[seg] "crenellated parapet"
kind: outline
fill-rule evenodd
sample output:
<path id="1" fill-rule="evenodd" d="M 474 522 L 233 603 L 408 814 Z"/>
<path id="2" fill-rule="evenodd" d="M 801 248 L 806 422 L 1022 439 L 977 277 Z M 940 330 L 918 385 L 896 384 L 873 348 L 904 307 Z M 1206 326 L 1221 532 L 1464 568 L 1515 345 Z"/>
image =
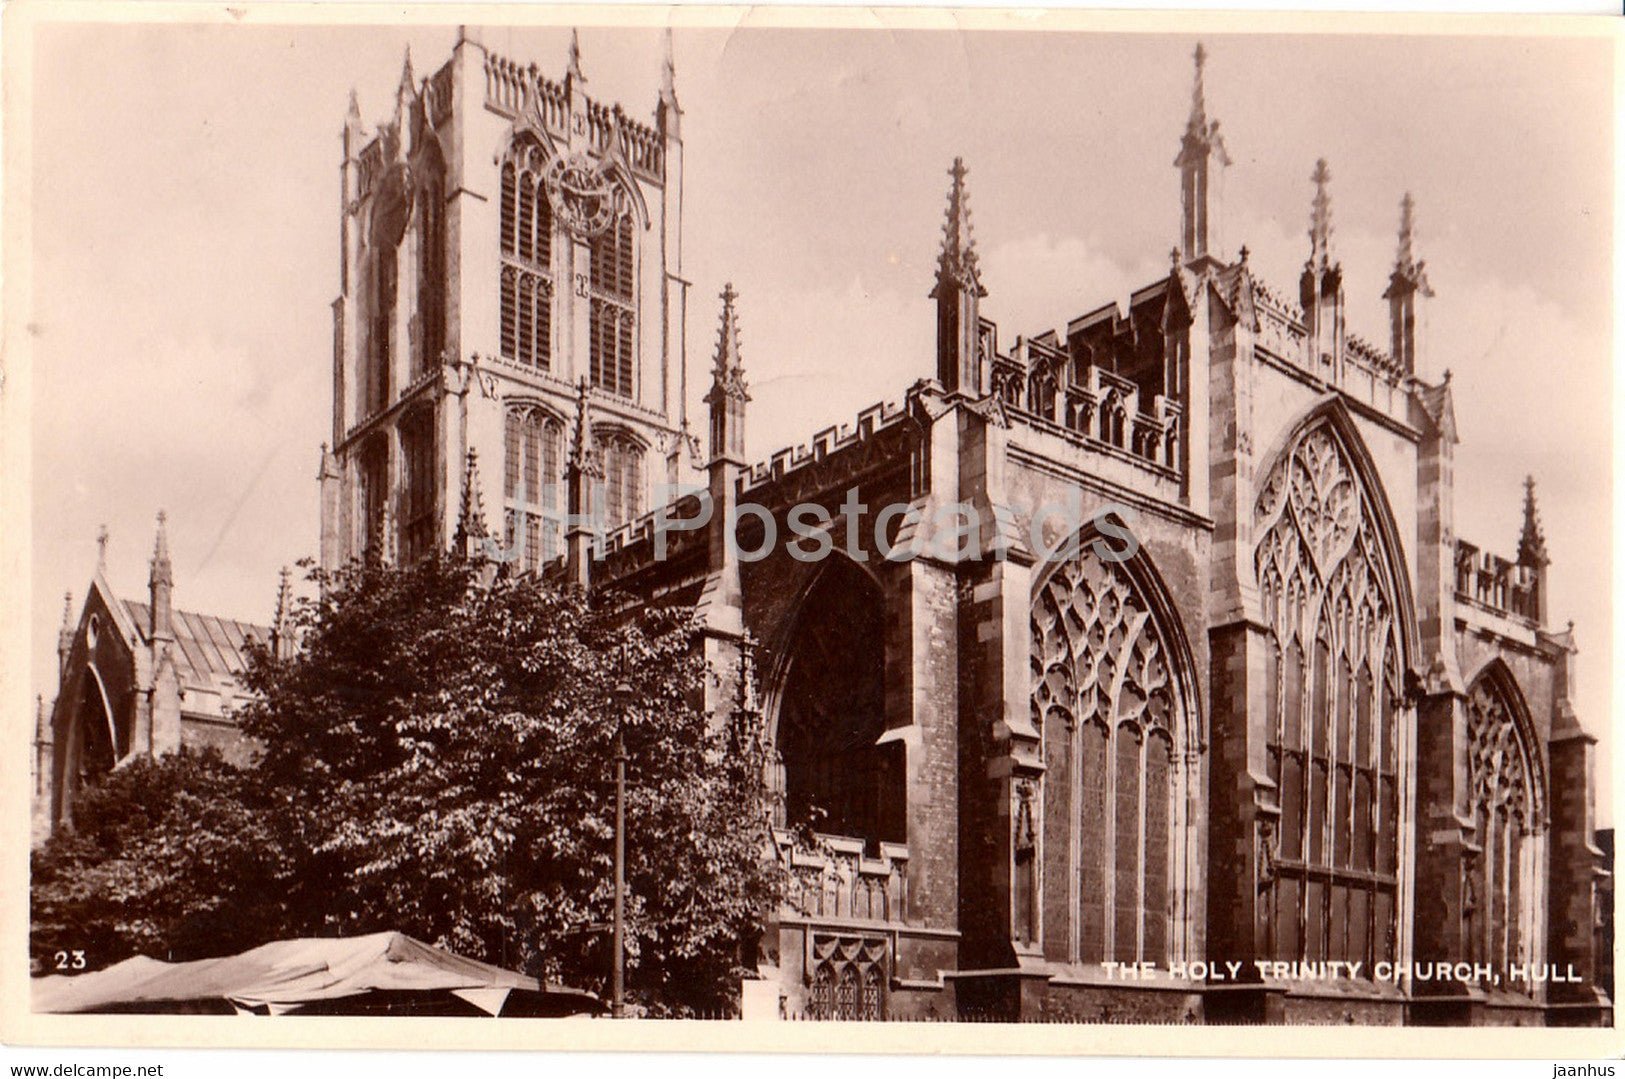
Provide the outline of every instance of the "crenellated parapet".
<path id="1" fill-rule="evenodd" d="M 570 120 L 569 92 L 564 84 L 549 79 L 533 64 L 524 66 L 487 50 L 484 65 L 485 85 L 484 106 L 512 119 L 528 112 L 528 102 L 534 102 L 533 118 L 538 118 L 547 133 L 561 140 L 568 140 Z M 589 99 L 583 114 L 588 143 L 595 152 L 602 153 L 620 131 L 620 150 L 633 171 L 657 183 L 665 176 L 665 137 L 652 127 L 629 118 L 619 105 L 607 106 Z"/>
<path id="2" fill-rule="evenodd" d="M 1499 556 L 1465 541 L 1458 540 L 1455 548 L 1456 598 L 1501 615 L 1522 621 L 1533 627 L 1540 625 L 1538 568 Z"/>

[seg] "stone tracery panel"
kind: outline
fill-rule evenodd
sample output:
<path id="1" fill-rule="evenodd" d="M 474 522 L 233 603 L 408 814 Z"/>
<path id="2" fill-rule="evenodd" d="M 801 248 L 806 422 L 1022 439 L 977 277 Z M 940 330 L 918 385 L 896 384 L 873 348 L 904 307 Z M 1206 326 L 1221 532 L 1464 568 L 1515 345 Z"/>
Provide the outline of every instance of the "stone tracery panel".
<path id="1" fill-rule="evenodd" d="M 1329 422 L 1307 428 L 1283 453 L 1260 489 L 1255 516 L 1255 565 L 1264 620 L 1272 634 L 1266 658 L 1266 768 L 1277 789 L 1279 820 L 1267 822 L 1261 855 L 1260 939 L 1266 953 L 1280 959 L 1360 961 L 1369 973 L 1372 963 L 1397 955 L 1405 782 L 1402 763 L 1408 719 L 1402 697 L 1402 633 L 1394 575 L 1370 499 Z"/>
<path id="2" fill-rule="evenodd" d="M 1168 961 L 1173 954 L 1176 884 L 1183 830 L 1187 756 L 1183 751 L 1188 723 L 1164 628 L 1126 568 L 1085 547 L 1049 575 L 1035 595 L 1032 618 L 1033 720 L 1047 743 L 1062 755 L 1045 796 L 1048 835 L 1068 841 L 1067 952 L 1072 961 Z"/>
<path id="3" fill-rule="evenodd" d="M 1479 849 L 1465 861 L 1463 935 L 1471 959 L 1504 970 L 1510 965 L 1533 962 L 1531 945 L 1540 935 L 1534 923 L 1536 904 L 1532 901 L 1533 867 L 1541 816 L 1537 808 L 1536 767 L 1515 720 L 1508 694 L 1488 675 L 1478 678 L 1469 691 L 1466 710 L 1469 817 L 1473 820 Z"/>

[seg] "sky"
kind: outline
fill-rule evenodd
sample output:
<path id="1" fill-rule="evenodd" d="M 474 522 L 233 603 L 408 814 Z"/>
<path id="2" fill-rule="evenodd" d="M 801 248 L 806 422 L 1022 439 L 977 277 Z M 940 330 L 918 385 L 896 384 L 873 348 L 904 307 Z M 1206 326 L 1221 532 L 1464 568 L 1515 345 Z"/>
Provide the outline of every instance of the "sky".
<path id="1" fill-rule="evenodd" d="M 312 27 L 222 24 L 41 26 L 33 55 L 31 340 L 33 445 L 31 681 L 48 702 L 55 692 L 55 639 L 67 590 L 77 610 L 96 563 L 96 528 L 108 525 L 107 575 L 123 596 L 144 596 L 156 511 L 168 511 L 178 606 L 260 622 L 271 616 L 279 568 L 317 552 L 317 447 L 330 431 L 331 303 L 338 289 L 339 133 L 352 86 L 369 125 L 387 116 L 407 46 L 422 76 L 449 56 L 455 26 Z M 747 449 L 758 460 L 905 388 L 934 369 L 931 287 L 951 159 L 964 156 L 990 316 L 1006 341 L 1047 330 L 1164 275 L 1178 223 L 1177 150 L 1190 100 L 1192 34 L 872 30 L 678 29 L 673 43 L 685 143 L 685 273 L 692 282 L 688 347 L 692 377 L 709 365 L 723 282 L 736 285 L 751 403 Z M 1291 295 L 1304 257 L 1315 158 L 1330 160 L 1335 253 L 1344 265 L 1349 327 L 1372 341 L 1386 342 L 1385 289 L 1403 192 L 1416 196 L 1419 243 L 1433 286 L 1425 377 L 1452 370 L 1459 430 L 1455 508 L 1459 536 L 1503 555 L 1515 554 L 1525 473 L 1534 474 L 1552 560 L 1551 622 L 1576 621 L 1582 720 L 1611 744 L 1613 85 L 1609 42 L 1555 37 L 1339 36 L 1206 32 L 1208 113 L 1219 120 L 1233 164 L 1220 181 L 1219 252 L 1248 245 L 1256 272 Z M 645 118 L 656 104 L 663 44 L 659 31 L 582 26 L 579 41 L 590 93 Z M 570 30 L 561 26 L 476 30 L 494 50 L 561 76 Z M 690 378 L 696 412 L 704 377 Z"/>

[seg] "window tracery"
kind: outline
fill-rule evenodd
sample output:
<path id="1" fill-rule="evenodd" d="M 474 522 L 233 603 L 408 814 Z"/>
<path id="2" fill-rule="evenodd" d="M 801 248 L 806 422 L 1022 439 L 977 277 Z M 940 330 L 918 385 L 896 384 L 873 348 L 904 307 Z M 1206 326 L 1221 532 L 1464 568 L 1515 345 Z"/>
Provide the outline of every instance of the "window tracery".
<path id="1" fill-rule="evenodd" d="M 1049 744 L 1064 744 L 1069 791 L 1051 791 L 1047 814 L 1066 813 L 1071 838 L 1069 895 L 1073 924 L 1069 946 L 1077 961 L 1167 961 L 1170 957 L 1175 846 L 1177 743 L 1187 722 L 1164 634 L 1143 594 L 1120 563 L 1106 561 L 1088 545 L 1056 568 L 1041 586 L 1033 607 L 1033 719 Z"/>
<path id="2" fill-rule="evenodd" d="M 506 411 L 505 426 L 504 496 L 505 502 L 504 537 L 508 550 L 522 553 L 515 567 L 520 572 L 532 573 L 559 553 L 561 524 L 559 482 L 561 472 L 562 424 L 533 406 L 513 405 Z"/>
<path id="3" fill-rule="evenodd" d="M 884 942 L 870 939 L 827 936 L 815 935 L 810 948 L 808 1018 L 824 1020 L 880 1020 L 885 1018 L 885 990 L 887 963 L 887 949 Z"/>
<path id="4" fill-rule="evenodd" d="M 549 371 L 551 358 L 552 301 L 554 296 L 553 245 L 555 226 L 551 204 L 545 190 L 546 159 L 541 147 L 527 138 L 515 144 L 501 169 L 500 220 L 500 347 L 503 355 L 521 364 Z"/>
<path id="5" fill-rule="evenodd" d="M 1402 655 L 1395 586 L 1374 513 L 1344 450 L 1327 423 L 1298 435 L 1262 485 L 1255 517 L 1261 539 L 1254 555 L 1262 607 L 1272 637 L 1266 656 L 1266 768 L 1276 786 L 1280 816 L 1272 837 L 1271 870 L 1259 908 L 1267 951 L 1277 959 L 1358 961 L 1370 966 L 1396 955 L 1403 801 L 1401 758 L 1406 717 L 1402 696 Z"/>
<path id="6" fill-rule="evenodd" d="M 611 225 L 593 237 L 589 247 L 590 307 L 589 362 L 592 386 L 623 397 L 632 397 L 635 393 L 633 356 L 635 324 L 634 229 L 630 211 L 622 211 Z"/>
<path id="7" fill-rule="evenodd" d="M 1476 680 L 1467 699 L 1468 779 L 1470 815 L 1475 825 L 1479 851 L 1465 866 L 1464 893 L 1476 897 L 1471 910 L 1464 905 L 1464 932 L 1471 960 L 1499 969 L 1531 961 L 1529 914 L 1523 892 L 1530 837 L 1537 827 L 1533 772 L 1528 749 L 1517 726 L 1507 694 L 1487 676 Z"/>

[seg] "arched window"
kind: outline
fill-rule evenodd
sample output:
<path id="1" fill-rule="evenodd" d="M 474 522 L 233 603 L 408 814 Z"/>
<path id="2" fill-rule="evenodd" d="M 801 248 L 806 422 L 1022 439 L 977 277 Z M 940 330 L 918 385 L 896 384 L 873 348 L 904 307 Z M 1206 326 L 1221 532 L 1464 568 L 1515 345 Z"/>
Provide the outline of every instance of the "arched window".
<path id="1" fill-rule="evenodd" d="M 399 247 L 412 213 L 414 196 L 404 163 L 396 163 L 384 172 L 372 197 L 366 240 L 367 305 L 366 334 L 361 400 L 365 415 L 375 414 L 391 404 L 398 389 L 393 365 L 400 342 L 397 321 L 399 278 Z"/>
<path id="2" fill-rule="evenodd" d="M 1050 907 L 1065 910 L 1071 926 L 1066 949 L 1073 961 L 1168 962 L 1173 952 L 1174 867 L 1183 836 L 1175 833 L 1182 781 L 1177 777 L 1189 718 L 1173 664 L 1168 636 L 1143 592 L 1121 562 L 1103 558 L 1094 544 L 1086 544 L 1045 578 L 1034 597 L 1032 617 L 1033 715 L 1046 747 L 1045 834 L 1048 842 L 1068 851 L 1069 879 L 1049 883 Z M 1053 942 L 1060 927 L 1050 926 L 1046 934 Z"/>
<path id="3" fill-rule="evenodd" d="M 624 433 L 612 431 L 599 434 L 604 472 L 603 518 L 606 528 L 613 529 L 638 517 L 644 512 L 644 449 L 638 442 Z"/>
<path id="4" fill-rule="evenodd" d="M 381 434 L 370 439 L 363 448 L 359 461 L 360 499 L 362 541 L 360 545 L 365 558 L 370 561 L 382 558 L 385 535 L 388 492 L 388 444 Z"/>
<path id="5" fill-rule="evenodd" d="M 445 199 L 444 163 L 437 147 L 432 142 L 424 157 L 418 203 L 418 310 L 421 344 L 417 354 L 414 378 L 434 368 L 440 361 L 445 345 Z"/>
<path id="6" fill-rule="evenodd" d="M 364 401 L 366 415 L 373 415 L 387 407 L 391 401 L 391 372 L 398 280 L 398 253 L 395 245 L 387 244 L 375 250 L 372 262 L 372 304 L 373 314 L 368 339 L 368 358 Z"/>
<path id="7" fill-rule="evenodd" d="M 1375 961 L 1394 960 L 1398 944 L 1402 811 L 1406 801 L 1400 765 L 1406 726 L 1401 681 L 1404 667 L 1395 575 L 1376 523 L 1375 512 L 1336 433 L 1324 421 L 1296 436 L 1266 479 L 1256 509 L 1258 544 L 1255 563 L 1264 617 L 1272 632 L 1266 663 L 1266 769 L 1278 793 L 1280 816 L 1264 840 L 1267 890 L 1260 912 L 1268 952 L 1279 960 L 1361 961 L 1369 973 Z"/>
<path id="8" fill-rule="evenodd" d="M 560 495 L 562 428 L 558 421 L 532 406 L 514 405 L 506 412 L 504 486 L 505 512 L 504 538 L 507 549 L 517 557 L 513 565 L 521 572 L 535 572 L 541 564 L 554 558 L 560 551 Z"/>
<path id="9" fill-rule="evenodd" d="M 792 826 L 810 822 L 817 831 L 865 840 L 872 851 L 879 842 L 906 841 L 904 778 L 896 744 L 877 744 L 885 730 L 883 599 L 878 584 L 845 557 L 826 560 L 796 619 L 792 648 L 785 660 L 775 733 L 775 746 L 784 770 L 785 819 Z"/>
<path id="10" fill-rule="evenodd" d="M 435 438 L 433 409 L 428 406 L 413 409 L 401 422 L 400 433 L 404 471 L 404 491 L 400 537 L 401 561 L 408 563 L 428 555 L 435 548 Z"/>
<path id="11" fill-rule="evenodd" d="M 810 947 L 808 1019 L 876 1021 L 886 1018 L 884 987 L 888 951 L 884 941 L 815 934 Z"/>
<path id="12" fill-rule="evenodd" d="M 502 166 L 499 216 L 501 263 L 499 283 L 500 303 L 500 346 L 503 357 L 545 371 L 551 367 L 552 300 L 554 293 L 553 256 L 553 213 L 542 181 L 546 160 L 540 147 L 528 138 L 515 143 Z"/>
<path id="13" fill-rule="evenodd" d="M 591 241 L 589 259 L 591 302 L 589 352 L 591 384 L 595 387 L 623 397 L 631 397 L 635 394 L 633 357 L 635 328 L 634 229 L 630 213 L 623 213 Z"/>
<path id="14" fill-rule="evenodd" d="M 1480 850 L 1465 861 L 1463 933 L 1470 961 L 1489 964 L 1496 970 L 1531 961 L 1532 911 L 1524 898 L 1525 879 L 1532 875 L 1527 850 L 1538 823 L 1535 766 L 1514 716 L 1511 694 L 1487 674 L 1475 680 L 1467 699 L 1468 785 L 1470 810 Z M 1513 983 L 1513 988 L 1527 988 L 1528 981 Z"/>

